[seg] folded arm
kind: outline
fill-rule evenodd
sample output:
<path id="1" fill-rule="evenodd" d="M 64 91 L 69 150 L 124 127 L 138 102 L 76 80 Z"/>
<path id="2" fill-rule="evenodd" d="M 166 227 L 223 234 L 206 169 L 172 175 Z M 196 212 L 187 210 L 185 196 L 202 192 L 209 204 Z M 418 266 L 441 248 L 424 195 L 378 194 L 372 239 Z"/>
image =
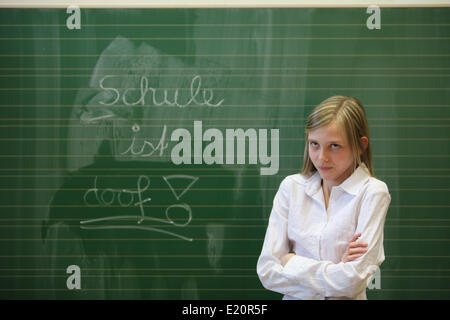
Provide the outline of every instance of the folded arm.
<path id="1" fill-rule="evenodd" d="M 287 188 L 280 187 L 280 189 L 275 197 L 262 252 L 258 261 L 257 271 L 263 285 L 268 289 L 296 297 L 300 299 L 314 299 L 328 297 L 344 297 L 353 298 L 363 291 L 366 287 L 377 267 L 384 261 L 383 238 L 383 232 L 385 217 L 390 201 L 389 193 L 384 190 L 378 190 L 368 195 L 362 204 L 357 226 L 356 233 L 362 233 L 364 241 L 368 243 L 367 252 L 361 257 L 353 261 L 336 263 L 329 261 L 320 261 L 297 255 L 290 258 L 284 266 L 282 260 L 289 252 L 289 241 L 287 237 L 287 216 L 289 208 L 289 197 Z"/>

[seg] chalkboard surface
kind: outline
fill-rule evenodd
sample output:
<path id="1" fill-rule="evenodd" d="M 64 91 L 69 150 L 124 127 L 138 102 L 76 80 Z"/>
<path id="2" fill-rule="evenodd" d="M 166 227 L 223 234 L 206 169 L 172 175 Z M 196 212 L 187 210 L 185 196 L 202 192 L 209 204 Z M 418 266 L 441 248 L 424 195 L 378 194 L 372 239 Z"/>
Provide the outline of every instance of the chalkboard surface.
<path id="1" fill-rule="evenodd" d="M 0 21 L 0 298 L 109 299 L 281 299 L 280 295 L 263 289 L 255 272 L 275 192 L 284 176 L 299 172 L 303 158 L 305 119 L 314 106 L 332 94 L 355 96 L 364 103 L 370 123 L 376 177 L 388 183 L 392 199 L 385 226 L 386 259 L 367 290 L 368 299 L 450 298 L 449 186 L 450 88 L 450 10 L 446 8 L 382 8 L 379 29 L 367 27 L 370 16 L 364 8 L 280 9 L 81 9 L 79 19 L 64 9 L 1 9 Z"/>

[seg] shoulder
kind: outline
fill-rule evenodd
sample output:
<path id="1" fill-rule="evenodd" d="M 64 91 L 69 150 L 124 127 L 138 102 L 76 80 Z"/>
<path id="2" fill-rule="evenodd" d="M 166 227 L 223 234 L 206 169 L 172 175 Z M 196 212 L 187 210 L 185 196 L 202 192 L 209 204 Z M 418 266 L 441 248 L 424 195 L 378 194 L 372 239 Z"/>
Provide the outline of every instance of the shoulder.
<path id="1" fill-rule="evenodd" d="M 364 195 L 363 199 L 367 200 L 371 199 L 376 202 L 383 202 L 385 201 L 390 202 L 391 198 L 389 191 L 389 189 L 386 183 L 374 177 L 369 177 L 366 182 L 365 184 L 364 191 Z"/>
<path id="2" fill-rule="evenodd" d="M 279 196 L 288 197 L 286 198 L 296 197 L 300 192 L 300 194 L 306 190 L 306 186 L 307 186 L 309 182 L 309 178 L 299 173 L 296 174 L 288 175 L 281 182 L 278 191 Z"/>
<path id="3" fill-rule="evenodd" d="M 290 175 L 289 175 L 284 178 L 281 182 L 280 184 L 280 188 L 304 188 L 307 184 L 309 178 L 302 174 L 298 173 Z"/>
<path id="4" fill-rule="evenodd" d="M 370 177 L 367 179 L 366 186 L 366 190 L 370 193 L 384 193 L 389 194 L 389 190 L 387 184 L 384 182 L 374 177 Z"/>

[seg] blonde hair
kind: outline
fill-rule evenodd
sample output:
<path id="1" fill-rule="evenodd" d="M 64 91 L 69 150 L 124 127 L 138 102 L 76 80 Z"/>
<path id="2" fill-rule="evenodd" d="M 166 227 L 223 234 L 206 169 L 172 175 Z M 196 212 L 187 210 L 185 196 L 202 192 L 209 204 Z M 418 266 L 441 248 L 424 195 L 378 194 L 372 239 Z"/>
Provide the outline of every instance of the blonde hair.
<path id="1" fill-rule="evenodd" d="M 317 171 L 312 162 L 309 156 L 308 135 L 311 130 L 327 125 L 335 120 L 346 134 L 349 143 L 353 152 L 354 164 L 354 169 L 363 162 L 367 167 L 371 176 L 374 176 L 374 170 L 372 160 L 372 156 L 370 144 L 369 127 L 365 111 L 361 102 L 357 98 L 342 96 L 332 96 L 316 106 L 308 117 L 305 129 L 305 144 L 302 174 L 309 175 Z M 369 142 L 365 150 L 361 139 L 365 135 L 369 140 Z"/>

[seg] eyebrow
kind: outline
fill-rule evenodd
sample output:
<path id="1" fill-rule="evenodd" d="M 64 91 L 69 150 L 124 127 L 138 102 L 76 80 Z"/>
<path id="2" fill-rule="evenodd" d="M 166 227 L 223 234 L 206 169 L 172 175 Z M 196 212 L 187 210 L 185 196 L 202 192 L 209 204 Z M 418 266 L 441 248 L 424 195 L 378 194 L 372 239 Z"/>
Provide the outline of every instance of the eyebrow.
<path id="1" fill-rule="evenodd" d="M 332 144 L 343 144 L 343 142 L 338 140 L 334 141 L 328 141 L 325 143 Z M 311 142 L 317 142 L 317 140 L 313 139 L 309 139 L 308 137 L 308 141 Z"/>

